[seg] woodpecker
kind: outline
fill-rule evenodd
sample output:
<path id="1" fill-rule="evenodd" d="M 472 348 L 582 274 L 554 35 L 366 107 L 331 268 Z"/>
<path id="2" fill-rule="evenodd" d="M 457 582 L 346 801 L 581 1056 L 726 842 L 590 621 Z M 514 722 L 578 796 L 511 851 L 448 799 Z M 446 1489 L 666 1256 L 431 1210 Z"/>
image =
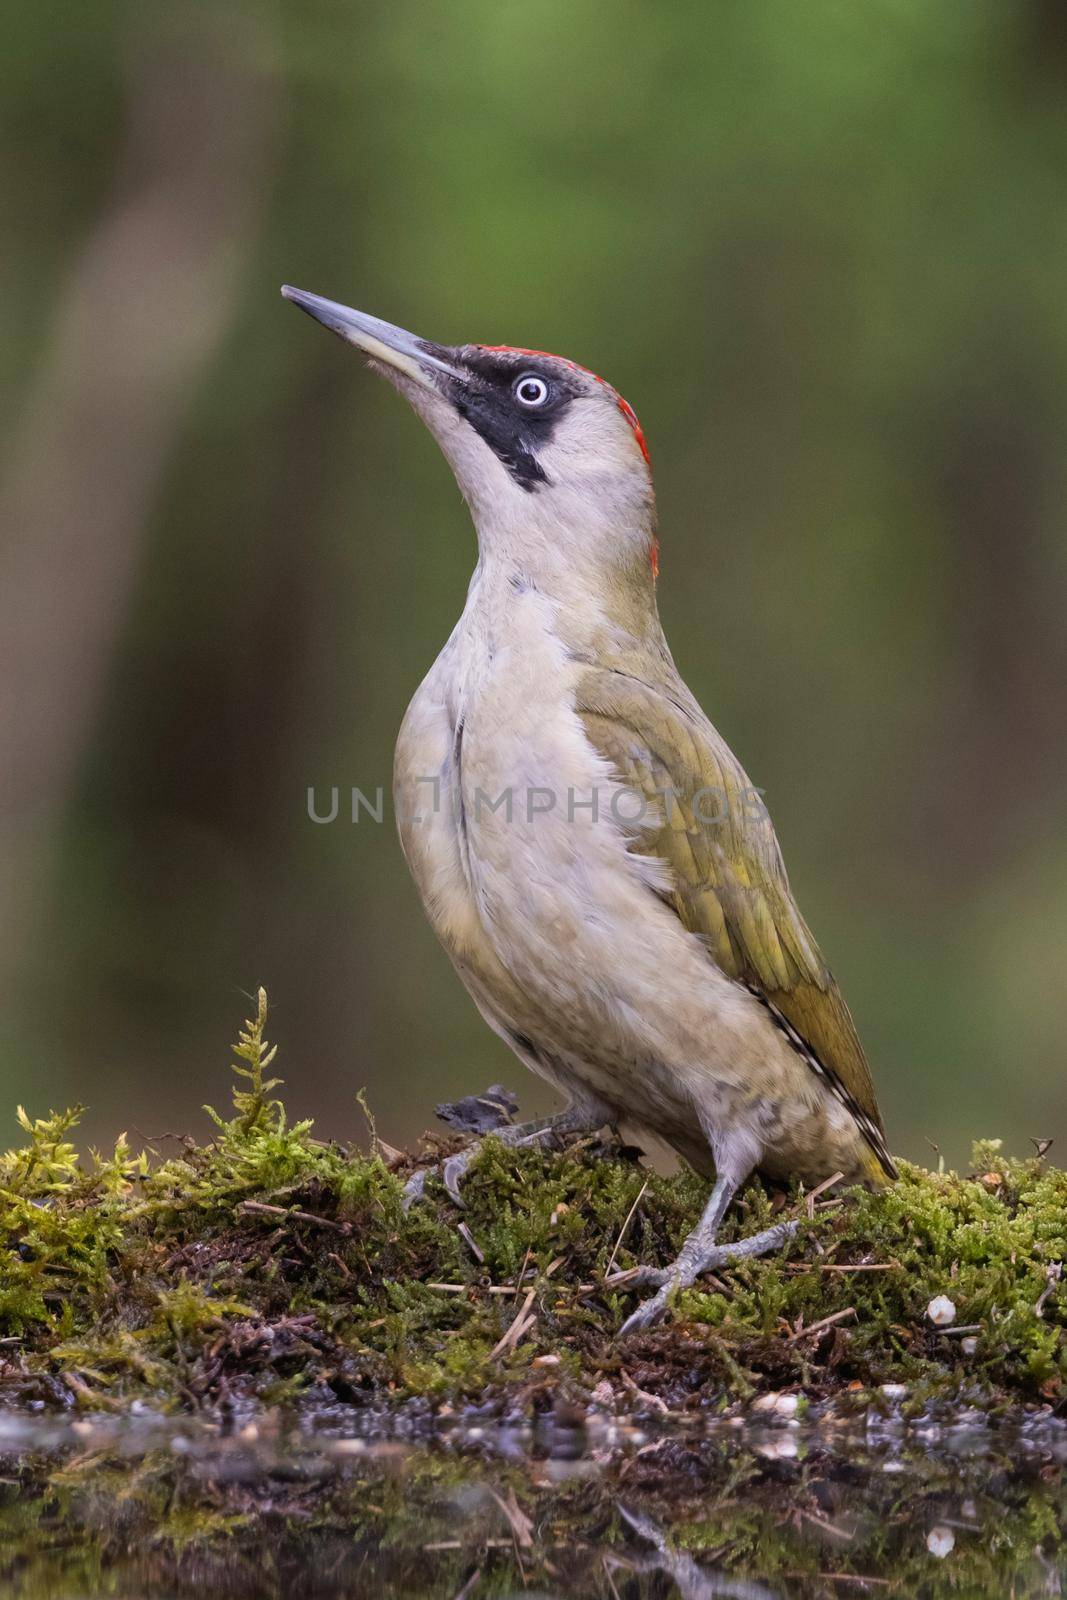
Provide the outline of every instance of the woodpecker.
<path id="1" fill-rule="evenodd" d="M 866 1058 L 844 999 L 792 896 L 776 836 L 757 791 L 674 667 L 657 612 L 658 539 L 649 452 L 634 411 L 608 383 L 572 361 L 538 351 L 487 345 L 444 346 L 338 303 L 286 286 L 283 295 L 359 350 L 408 399 L 447 457 L 477 527 L 478 559 L 461 618 L 408 708 L 395 752 L 394 795 L 402 847 L 431 924 L 485 1020 L 525 1064 L 561 1092 L 567 1108 L 554 1116 L 503 1130 L 510 1143 L 544 1142 L 621 1123 L 653 1132 L 714 1183 L 703 1214 L 673 1263 L 627 1274 L 626 1284 L 656 1290 L 623 1324 L 622 1335 L 647 1327 L 667 1313 L 675 1292 L 718 1264 L 780 1246 L 796 1224 L 779 1224 L 727 1248 L 716 1245 L 717 1230 L 737 1190 L 754 1172 L 811 1186 L 839 1172 L 849 1181 L 881 1186 L 896 1177 Z M 444 1180 L 455 1200 L 475 1146 L 446 1163 Z"/>

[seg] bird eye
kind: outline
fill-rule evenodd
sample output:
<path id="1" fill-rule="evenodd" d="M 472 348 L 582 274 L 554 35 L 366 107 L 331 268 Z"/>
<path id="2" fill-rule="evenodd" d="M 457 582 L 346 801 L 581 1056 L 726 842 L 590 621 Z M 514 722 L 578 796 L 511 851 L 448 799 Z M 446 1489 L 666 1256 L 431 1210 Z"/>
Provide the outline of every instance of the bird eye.
<path id="1" fill-rule="evenodd" d="M 528 374 L 519 378 L 514 385 L 514 394 L 521 405 L 527 408 L 537 408 L 545 405 L 549 397 L 549 386 L 542 378 Z"/>

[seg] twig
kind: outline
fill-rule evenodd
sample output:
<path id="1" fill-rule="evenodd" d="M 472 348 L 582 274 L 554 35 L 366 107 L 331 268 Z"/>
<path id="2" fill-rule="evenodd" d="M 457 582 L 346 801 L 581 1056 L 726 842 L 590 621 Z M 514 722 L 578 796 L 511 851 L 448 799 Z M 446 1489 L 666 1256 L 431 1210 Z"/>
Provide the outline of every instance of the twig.
<path id="1" fill-rule="evenodd" d="M 196 1149 L 196 1140 L 190 1135 L 184 1133 L 165 1131 L 155 1135 L 149 1135 L 135 1126 L 132 1131 L 149 1146 L 153 1146 L 165 1140 L 174 1140 L 184 1145 L 187 1150 Z"/>
<path id="2" fill-rule="evenodd" d="M 659 1452 L 668 1447 L 671 1442 L 667 1437 L 662 1437 L 643 1445 L 630 1457 L 624 1462 L 618 1473 L 619 1482 L 626 1477 L 635 1464 L 645 1456 Z M 651 1531 L 646 1532 L 645 1528 L 640 1526 L 636 1518 L 631 1517 L 624 1506 L 617 1504 L 624 1517 L 636 1530 L 653 1543 L 654 1537 Z M 658 1541 L 659 1547 L 663 1548 L 663 1540 L 661 1535 Z"/>
<path id="3" fill-rule="evenodd" d="M 239 1212 L 247 1214 L 277 1217 L 298 1221 L 339 1233 L 343 1236 L 350 1236 L 353 1226 L 347 1222 L 340 1222 L 322 1217 L 302 1210 L 286 1208 L 255 1201 L 242 1201 L 236 1208 Z"/>
<path id="4" fill-rule="evenodd" d="M 792 1343 L 822 1331 L 845 1318 L 856 1315 L 856 1307 L 847 1307 L 820 1320 L 806 1328 L 800 1329 L 793 1333 L 786 1342 Z"/>
<path id="5" fill-rule="evenodd" d="M 637 1209 L 640 1202 L 649 1186 L 649 1181 L 646 1178 L 623 1223 L 616 1240 L 604 1274 L 606 1279 L 610 1275 L 624 1237 Z"/>
<path id="6" fill-rule="evenodd" d="M 430 1542 L 423 1544 L 422 1550 L 426 1552 L 432 1552 L 460 1550 L 465 1547 L 464 1541 L 457 1539 Z M 495 1538 L 481 1540 L 480 1545 L 485 1549 L 506 1549 L 515 1548 L 513 1539 Z"/>
<path id="7" fill-rule="evenodd" d="M 821 1528 L 831 1535 L 846 1542 L 852 1542 L 854 1534 L 849 1532 L 825 1518 L 808 1509 L 799 1508 L 800 1517 Z"/>
<path id="8" fill-rule="evenodd" d="M 530 1314 L 536 1291 L 532 1287 L 527 1293 L 522 1306 L 504 1334 L 490 1353 L 489 1360 L 494 1359 L 516 1345 L 527 1329 L 536 1318 L 536 1312 Z"/>
<path id="9" fill-rule="evenodd" d="M 648 1404 L 665 1415 L 670 1407 L 660 1398 L 639 1387 L 630 1375 L 624 1369 L 620 1369 L 619 1376 L 625 1388 L 636 1398 Z"/>
<path id="10" fill-rule="evenodd" d="M 834 1582 L 857 1584 L 889 1588 L 894 1586 L 895 1580 L 891 1580 L 862 1574 L 844 1573 L 820 1572 L 817 1577 Z"/>
<path id="11" fill-rule="evenodd" d="M 485 1263 L 485 1256 L 474 1237 L 468 1225 L 462 1221 L 457 1224 L 457 1231 L 464 1240 L 477 1262 L 481 1265 Z"/>
<path id="12" fill-rule="evenodd" d="M 809 1220 L 814 1220 L 815 1202 L 818 1197 L 843 1179 L 845 1173 L 838 1171 L 828 1178 L 824 1180 L 798 1203 L 797 1211 L 802 1204 L 806 1210 Z"/>
<path id="13" fill-rule="evenodd" d="M 601 1558 L 602 1564 L 602 1569 L 611 1591 L 614 1600 L 621 1600 L 618 1589 L 614 1582 L 611 1572 L 608 1566 L 608 1556 L 606 1552 Z"/>
<path id="14" fill-rule="evenodd" d="M 827 1272 L 843 1274 L 886 1271 L 893 1270 L 902 1270 L 901 1262 L 895 1260 L 883 1263 L 838 1264 L 830 1263 L 817 1265 L 817 1270 Z"/>
<path id="15" fill-rule="evenodd" d="M 507 1501 L 490 1485 L 489 1492 L 505 1517 L 512 1530 L 517 1549 L 532 1549 L 534 1543 L 532 1535 L 534 1524 L 518 1504 L 514 1488 L 510 1488 Z"/>
<path id="16" fill-rule="evenodd" d="M 476 1288 L 490 1295 L 505 1296 L 513 1296 L 519 1292 L 516 1285 L 480 1285 L 457 1283 L 447 1283 L 435 1281 L 428 1281 L 423 1286 L 429 1289 L 450 1294 L 465 1294 Z"/>

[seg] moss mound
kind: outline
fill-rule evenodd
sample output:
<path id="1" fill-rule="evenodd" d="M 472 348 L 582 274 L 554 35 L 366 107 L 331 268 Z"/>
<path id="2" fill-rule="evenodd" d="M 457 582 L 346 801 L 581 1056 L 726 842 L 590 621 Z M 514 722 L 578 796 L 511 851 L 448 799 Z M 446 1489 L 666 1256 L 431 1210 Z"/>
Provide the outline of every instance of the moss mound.
<path id="1" fill-rule="evenodd" d="M 138 1397 L 171 1407 L 307 1397 L 362 1402 L 419 1396 L 439 1405 L 479 1400 L 512 1407 L 591 1395 L 680 1408 L 714 1407 L 770 1389 L 799 1386 L 809 1399 L 890 1382 L 905 1382 L 917 1402 L 951 1392 L 1062 1407 L 1067 1376 L 1067 1304 L 1058 1267 L 1067 1252 L 1067 1174 L 1042 1160 L 1005 1160 L 994 1142 L 976 1147 L 973 1176 L 903 1165 L 899 1184 L 879 1195 L 828 1189 L 814 1196 L 747 1190 L 723 1237 L 741 1237 L 792 1211 L 804 1219 L 795 1240 L 774 1259 L 740 1262 L 679 1297 L 672 1325 L 621 1343 L 614 1336 L 634 1297 L 607 1277 L 636 1264 L 669 1260 L 699 1213 L 706 1187 L 694 1177 L 653 1175 L 626 1149 L 588 1140 L 561 1154 L 513 1150 L 490 1136 L 465 1181 L 463 1214 L 431 1178 L 423 1201 L 404 1214 L 400 1192 L 412 1160 L 372 1139 L 371 1154 L 315 1139 L 310 1122 L 291 1125 L 267 1073 L 274 1053 L 265 1042 L 266 996 L 260 991 L 258 1011 L 238 1039 L 232 1117 L 213 1116 L 215 1136 L 168 1159 L 132 1153 L 123 1137 L 112 1153 L 79 1157 L 70 1139 L 79 1110 L 34 1120 L 18 1111 L 27 1142 L 0 1158 L 0 1392 L 12 1399 L 115 1409 Z M 431 1154 L 454 1147 L 431 1139 Z"/>

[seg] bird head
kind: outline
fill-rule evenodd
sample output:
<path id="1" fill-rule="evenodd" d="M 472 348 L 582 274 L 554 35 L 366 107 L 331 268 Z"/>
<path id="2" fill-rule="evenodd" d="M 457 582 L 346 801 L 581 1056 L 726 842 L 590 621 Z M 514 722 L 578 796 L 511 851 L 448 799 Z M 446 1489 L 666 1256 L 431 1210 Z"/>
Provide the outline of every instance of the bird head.
<path id="1" fill-rule="evenodd" d="M 636 416 L 625 400 L 604 380 L 570 360 L 539 351 L 472 344 L 453 347 L 430 342 L 373 316 L 286 285 L 282 295 L 356 348 L 408 399 L 438 442 L 471 509 L 484 554 L 551 558 L 629 566 L 636 561 L 656 572 L 655 514 L 648 449 Z"/>

